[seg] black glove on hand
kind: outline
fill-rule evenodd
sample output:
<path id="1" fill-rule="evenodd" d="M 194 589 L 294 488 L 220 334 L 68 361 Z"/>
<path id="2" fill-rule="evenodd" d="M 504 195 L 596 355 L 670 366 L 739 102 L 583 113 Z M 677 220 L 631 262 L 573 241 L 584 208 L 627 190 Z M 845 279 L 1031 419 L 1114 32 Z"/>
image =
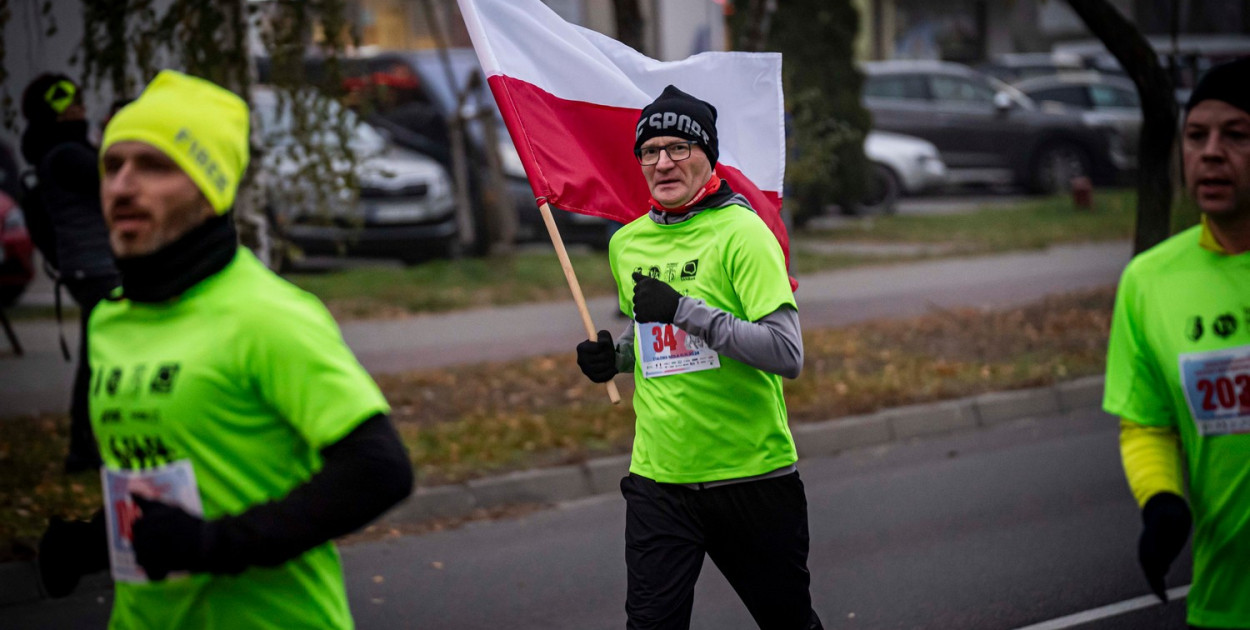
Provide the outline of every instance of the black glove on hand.
<path id="1" fill-rule="evenodd" d="M 649 322 L 672 323 L 675 317 L 681 295 L 665 282 L 634 272 L 633 277 L 635 282 L 634 293 L 634 319 L 639 322 Z"/>
<path id="2" fill-rule="evenodd" d="M 140 517 L 132 524 L 133 544 L 136 560 L 150 579 L 156 581 L 163 580 L 172 571 L 184 570 L 195 571 L 203 570 L 205 563 L 203 550 L 208 524 L 203 520 L 188 513 L 180 507 L 132 494 L 132 498 L 141 511 Z"/>
<path id="3" fill-rule="evenodd" d="M 616 368 L 615 349 L 612 336 L 607 330 L 600 330 L 595 341 L 587 340 L 578 344 L 577 349 L 578 364 L 583 373 L 594 383 L 603 383 L 612 379 L 619 372 Z"/>
<path id="4" fill-rule="evenodd" d="M 1139 542 L 1139 561 L 1152 591 L 1166 604 L 1167 600 L 1165 577 L 1171 564 L 1182 550 L 1189 536 L 1192 520 L 1190 509 L 1184 499 L 1170 492 L 1160 492 L 1149 499 L 1142 509 L 1143 529 Z"/>
<path id="5" fill-rule="evenodd" d="M 107 534 L 103 510 L 94 515 L 91 521 L 66 521 L 58 517 L 52 518 L 39 543 L 38 568 L 45 591 L 53 598 L 65 597 L 73 592 L 82 576 L 106 569 L 109 565 Z"/>

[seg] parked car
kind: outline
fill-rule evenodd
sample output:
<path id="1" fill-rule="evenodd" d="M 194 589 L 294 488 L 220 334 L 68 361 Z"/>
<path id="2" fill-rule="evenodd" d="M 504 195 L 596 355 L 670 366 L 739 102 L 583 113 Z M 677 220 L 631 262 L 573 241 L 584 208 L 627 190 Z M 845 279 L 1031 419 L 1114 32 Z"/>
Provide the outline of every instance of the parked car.
<path id="1" fill-rule="evenodd" d="M 1019 82 L 1014 87 L 1025 93 L 1041 107 L 1058 106 L 1079 112 L 1091 127 L 1109 129 L 1114 132 L 1110 155 L 1117 168 L 1124 170 L 1136 169 L 1137 149 L 1142 121 L 1141 105 L 1135 85 L 1128 79 L 1095 72 L 1082 72 L 1037 77 Z"/>
<path id="2" fill-rule="evenodd" d="M 443 52 L 433 49 L 414 51 L 383 51 L 358 58 L 358 64 L 344 67 L 354 68 L 353 86 L 367 88 L 369 83 L 403 87 L 391 87 L 386 97 L 375 102 L 377 113 L 381 118 L 419 133 L 445 138 L 447 133 L 445 121 L 451 119 L 456 110 L 458 94 L 468 83 L 475 72 L 482 81 L 466 101 L 461 114 L 470 119 L 484 110 L 490 112 L 494 134 L 488 134 L 483 125 L 467 126 L 468 150 L 475 198 L 479 203 L 486 173 L 486 151 L 496 151 L 501 161 L 508 203 L 518 212 L 518 240 L 546 240 L 547 234 L 521 162 L 495 102 L 491 96 L 475 52 L 470 48 L 451 48 Z M 554 216 L 565 243 L 583 243 L 606 249 L 608 229 L 605 219 L 567 212 L 555 212 Z M 494 146 L 488 146 L 490 135 L 494 136 Z"/>
<path id="3" fill-rule="evenodd" d="M 279 111 L 277 96 L 267 88 L 254 88 L 253 103 L 259 115 L 262 144 L 277 148 L 266 153 L 261 163 L 267 177 L 279 179 L 287 194 L 270 194 L 268 212 L 280 236 L 308 254 L 342 254 L 367 257 L 396 258 L 408 263 L 456 255 L 459 244 L 451 178 L 445 168 L 430 157 L 395 146 L 386 135 L 350 112 L 345 112 L 352 134 L 349 142 L 358 159 L 354 171 L 360 185 L 357 199 L 345 187 L 332 193 L 338 199 L 330 201 L 327 213 L 318 211 L 310 184 L 297 175 L 304 163 L 284 150 L 294 143 L 293 118 L 288 110 Z M 313 132 L 314 141 L 332 145 L 337 138 L 327 129 Z M 337 160 L 332 166 L 340 176 L 349 168 L 345 160 Z M 311 91 L 300 98 L 315 98 Z"/>
<path id="4" fill-rule="evenodd" d="M 1214 66 L 1241 58 L 1250 56 L 1250 34 L 1182 34 L 1174 38 L 1168 35 L 1149 35 L 1145 38 L 1153 50 L 1157 52 L 1160 64 L 1164 69 L 1174 68 L 1173 78 L 1178 103 L 1185 104 L 1190 92 L 1204 73 Z M 1124 73 L 1119 63 L 1102 42 L 1096 39 L 1063 41 L 1054 44 L 1053 50 L 1058 54 L 1079 56 L 1088 68 L 1104 72 Z"/>
<path id="5" fill-rule="evenodd" d="M 961 64 L 931 61 L 891 61 L 865 63 L 864 103 L 873 116 L 875 129 L 910 135 L 932 142 L 938 149 L 952 183 L 1014 183 L 1038 192 L 1053 193 L 1064 190 L 1075 176 L 1088 176 L 1103 182 L 1116 180 L 1120 176 L 1110 155 L 1113 132 L 1092 126 L 1076 113 L 1044 111 L 1020 91 Z"/>
<path id="6" fill-rule="evenodd" d="M 1013 84 L 1019 81 L 1040 76 L 1046 76 L 1068 72 L 1077 72 L 1086 70 L 1086 66 L 1080 55 L 1061 53 L 1038 52 L 1040 53 L 1008 53 L 995 56 L 992 60 L 977 66 L 977 70 L 1006 83 Z"/>
<path id="7" fill-rule="evenodd" d="M 0 308 L 14 305 L 34 277 L 34 266 L 33 257 L 34 247 L 29 234 L 26 229 L 22 212 L 13 199 L 6 193 L 0 191 Z"/>
<path id="8" fill-rule="evenodd" d="M 864 151 L 871 163 L 873 170 L 868 192 L 859 205 L 859 211 L 866 213 L 894 213 L 898 199 L 903 195 L 915 195 L 946 184 L 947 170 L 939 155 L 937 148 L 930 142 L 917 138 L 888 132 L 870 131 L 865 138 Z"/>

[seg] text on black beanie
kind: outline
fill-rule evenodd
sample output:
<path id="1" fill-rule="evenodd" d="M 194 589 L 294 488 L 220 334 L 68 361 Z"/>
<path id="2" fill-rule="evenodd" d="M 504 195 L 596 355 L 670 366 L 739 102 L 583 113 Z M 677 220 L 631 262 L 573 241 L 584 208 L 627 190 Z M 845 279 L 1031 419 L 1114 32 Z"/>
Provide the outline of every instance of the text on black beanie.
<path id="1" fill-rule="evenodd" d="M 717 115 L 716 108 L 710 104 L 669 85 L 657 99 L 643 109 L 636 127 L 635 153 L 639 150 L 644 142 L 654 137 L 667 136 L 679 137 L 697 143 L 705 152 L 712 166 L 716 165 L 719 153 L 715 123 Z"/>

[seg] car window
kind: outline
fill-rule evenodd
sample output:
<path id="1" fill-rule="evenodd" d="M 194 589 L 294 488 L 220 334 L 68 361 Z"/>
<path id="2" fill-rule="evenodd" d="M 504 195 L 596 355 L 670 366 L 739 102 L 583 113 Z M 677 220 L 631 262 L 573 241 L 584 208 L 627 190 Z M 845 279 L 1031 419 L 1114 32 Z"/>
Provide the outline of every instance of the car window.
<path id="1" fill-rule="evenodd" d="M 296 119 L 288 102 L 282 108 L 276 96 L 272 91 L 256 89 L 253 93 L 253 109 L 259 116 L 259 135 L 265 143 L 274 146 L 289 146 L 296 142 Z M 332 118 L 342 115 L 347 126 L 352 132 L 348 141 L 353 151 L 361 155 L 370 155 L 386 150 L 386 140 L 371 126 L 361 121 L 357 115 L 350 110 L 345 111 L 335 101 L 329 100 L 325 103 L 325 114 Z M 338 143 L 338 136 L 328 124 L 311 131 L 311 142 L 317 145 L 332 146 Z M 324 97 L 315 92 L 307 91 L 294 96 L 306 102 Z"/>
<path id="2" fill-rule="evenodd" d="M 924 80 L 922 76 L 908 75 L 887 75 L 883 76 L 869 76 L 864 87 L 864 95 L 868 97 L 890 99 L 916 99 L 921 100 L 926 99 Z"/>
<path id="3" fill-rule="evenodd" d="M 1090 93 L 1094 106 L 1101 108 L 1138 108 L 1140 104 L 1137 93 L 1133 91 L 1105 86 L 1091 86 Z"/>
<path id="4" fill-rule="evenodd" d="M 1030 92 L 1029 97 L 1038 102 L 1056 102 L 1066 105 L 1086 109 L 1091 107 L 1089 96 L 1085 87 L 1077 85 L 1070 85 L 1037 90 Z"/>
<path id="5" fill-rule="evenodd" d="M 930 81 L 930 86 L 935 99 L 941 101 L 965 103 L 992 104 L 995 91 L 988 86 L 962 77 L 940 76 L 931 76 Z"/>

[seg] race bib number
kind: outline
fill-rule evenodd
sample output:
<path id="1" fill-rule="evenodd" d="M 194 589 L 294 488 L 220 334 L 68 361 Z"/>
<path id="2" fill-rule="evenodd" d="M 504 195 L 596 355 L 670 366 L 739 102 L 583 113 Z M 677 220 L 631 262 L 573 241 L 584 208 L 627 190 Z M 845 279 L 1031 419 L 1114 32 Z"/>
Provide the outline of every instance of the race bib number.
<path id="1" fill-rule="evenodd" d="M 103 486 L 111 570 L 114 581 L 145 583 L 148 579 L 142 568 L 137 564 L 132 543 L 132 525 L 139 516 L 138 508 L 131 498 L 131 493 L 178 506 L 195 516 L 203 516 L 202 505 L 193 469 L 189 460 L 180 460 L 157 468 L 133 471 L 102 468 L 101 473 Z M 184 571 L 170 574 L 170 578 L 187 575 Z"/>
<path id="2" fill-rule="evenodd" d="M 637 324 L 637 335 L 642 355 L 642 369 L 644 378 L 651 378 L 720 368 L 719 354 L 708 346 L 701 338 L 687 333 L 674 325 L 651 322 Z"/>
<path id="3" fill-rule="evenodd" d="M 1208 436 L 1250 433 L 1250 345 L 1209 352 L 1180 355 L 1179 360 L 1180 373 L 1188 405 L 1197 427 L 1199 435 Z"/>

